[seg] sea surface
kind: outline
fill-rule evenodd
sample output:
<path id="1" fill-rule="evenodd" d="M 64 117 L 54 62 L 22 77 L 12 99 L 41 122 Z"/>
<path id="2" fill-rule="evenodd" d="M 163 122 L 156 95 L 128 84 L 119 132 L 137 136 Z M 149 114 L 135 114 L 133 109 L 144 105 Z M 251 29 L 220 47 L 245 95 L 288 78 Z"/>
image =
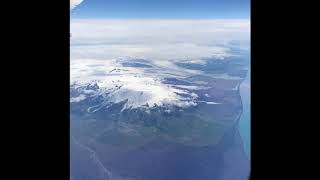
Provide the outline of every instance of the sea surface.
<path id="1" fill-rule="evenodd" d="M 241 135 L 243 142 L 245 151 L 248 156 L 249 160 L 250 159 L 251 147 L 251 103 L 251 91 L 250 86 L 251 88 L 250 79 L 251 79 L 250 74 L 250 70 L 249 70 L 246 78 L 242 83 L 240 86 L 240 92 L 242 100 L 243 106 L 243 111 L 239 124 L 240 135 Z"/>

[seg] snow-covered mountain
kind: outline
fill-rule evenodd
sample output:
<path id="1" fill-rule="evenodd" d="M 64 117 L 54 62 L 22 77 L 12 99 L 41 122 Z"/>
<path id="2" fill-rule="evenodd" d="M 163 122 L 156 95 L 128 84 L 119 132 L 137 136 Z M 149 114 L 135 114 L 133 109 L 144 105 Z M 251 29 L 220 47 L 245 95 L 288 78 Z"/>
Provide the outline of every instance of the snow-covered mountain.
<path id="1" fill-rule="evenodd" d="M 113 104 L 127 101 L 123 106 L 122 110 L 130 108 L 142 108 L 167 105 L 182 107 L 196 106 L 200 102 L 210 104 L 219 104 L 219 102 L 203 101 L 195 91 L 210 89 L 207 82 L 201 81 L 187 80 L 188 77 L 202 75 L 201 71 L 187 69 L 177 66 L 174 61 L 170 66 L 161 67 L 161 65 L 153 64 L 145 60 L 132 59 L 128 58 L 122 58 L 107 60 L 95 60 L 89 59 L 73 61 L 71 65 L 71 94 L 70 103 L 77 103 L 88 98 L 94 98 L 100 96 L 105 99 L 102 103 L 89 108 L 94 112 L 100 108 L 106 108 L 108 104 Z"/>

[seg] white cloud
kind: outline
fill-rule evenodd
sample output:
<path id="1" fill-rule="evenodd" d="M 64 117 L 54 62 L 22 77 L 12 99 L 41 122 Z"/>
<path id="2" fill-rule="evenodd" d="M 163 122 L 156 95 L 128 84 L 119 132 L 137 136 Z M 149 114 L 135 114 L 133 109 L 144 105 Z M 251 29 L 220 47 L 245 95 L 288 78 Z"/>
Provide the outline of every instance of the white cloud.
<path id="1" fill-rule="evenodd" d="M 75 7 L 82 3 L 83 0 L 70 0 L 70 10 L 74 9 Z"/>
<path id="2" fill-rule="evenodd" d="M 110 102 L 115 103 L 126 100 L 129 102 L 122 108 L 133 108 L 140 107 L 146 104 L 153 105 L 172 104 L 183 107 L 193 106 L 204 102 L 197 99 L 198 95 L 192 92 L 195 90 L 208 88 L 205 85 L 194 82 L 192 86 L 174 86 L 163 83 L 164 78 L 172 77 L 180 79 L 202 74 L 202 71 L 192 70 L 177 66 L 176 62 L 186 61 L 190 63 L 202 64 L 205 57 L 216 57 L 221 58 L 232 55 L 229 51 L 230 45 L 236 42 L 237 46 L 244 48 L 249 48 L 250 40 L 250 20 L 105 20 L 72 20 L 71 22 L 71 83 L 82 85 L 96 81 L 101 88 L 96 95 L 102 94 L 106 94 L 106 102 Z M 151 68 L 126 67 L 122 63 L 132 62 L 134 58 L 147 60 L 144 63 L 151 65 Z M 82 101 L 88 96 L 93 95 L 84 93 L 82 96 L 73 97 L 72 102 Z M 226 74 L 220 74 L 220 78 L 233 78 Z M 216 104 L 216 102 L 205 102 L 212 105 Z M 95 107 L 98 108 L 105 106 L 106 104 Z"/>
<path id="3" fill-rule="evenodd" d="M 95 19 L 89 20 L 71 20 L 71 31 L 72 35 L 71 42 L 72 47 L 71 52 L 71 58 L 85 57 L 90 58 L 116 58 L 120 56 L 132 56 L 157 60 L 180 59 L 197 59 L 202 57 L 219 56 L 227 55 L 228 46 L 231 42 L 237 42 L 243 47 L 248 48 L 250 43 L 250 20 L 104 20 L 99 20 Z"/>

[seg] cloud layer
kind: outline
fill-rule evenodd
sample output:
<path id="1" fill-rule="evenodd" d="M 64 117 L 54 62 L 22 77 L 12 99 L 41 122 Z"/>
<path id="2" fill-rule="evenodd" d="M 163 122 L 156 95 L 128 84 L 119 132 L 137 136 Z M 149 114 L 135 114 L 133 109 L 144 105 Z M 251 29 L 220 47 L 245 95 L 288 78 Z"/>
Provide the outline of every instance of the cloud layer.
<path id="1" fill-rule="evenodd" d="M 72 58 L 84 57 L 101 59 L 110 58 L 116 58 L 120 56 L 133 56 L 143 58 L 159 60 L 178 59 L 195 59 L 205 57 L 226 55 L 229 44 L 236 43 L 241 48 L 249 49 L 250 39 L 250 20 L 71 20 L 71 31 L 72 35 L 71 42 L 72 47 L 71 52 Z"/>
<path id="2" fill-rule="evenodd" d="M 220 103 L 200 99 L 194 90 L 198 89 L 207 89 L 205 82 L 187 82 L 191 85 L 184 86 L 164 83 L 165 79 L 169 78 L 182 79 L 203 74 L 202 70 L 192 70 L 176 65 L 181 62 L 197 64 L 202 64 L 206 62 L 205 58 L 212 57 L 223 60 L 225 57 L 234 55 L 230 50 L 233 46 L 237 46 L 237 48 L 248 49 L 250 41 L 250 21 L 246 20 L 71 20 L 71 83 L 74 88 L 85 86 L 89 84 L 97 83 L 100 88 L 99 90 L 92 92 L 85 91 L 72 97 L 70 101 L 76 103 L 86 99 L 88 97 L 104 95 L 106 101 L 89 110 L 94 111 L 106 106 L 109 103 L 118 103 L 123 101 L 127 101 L 123 109 L 141 107 L 147 104 L 151 106 L 158 105 L 170 104 L 182 107 L 194 106 L 198 103 L 206 103 L 210 105 L 215 105 Z M 140 63 L 147 67 L 130 66 L 130 63 Z M 234 78 L 224 74 L 219 74 L 219 78 Z M 209 100 L 210 96 L 206 97 Z"/>

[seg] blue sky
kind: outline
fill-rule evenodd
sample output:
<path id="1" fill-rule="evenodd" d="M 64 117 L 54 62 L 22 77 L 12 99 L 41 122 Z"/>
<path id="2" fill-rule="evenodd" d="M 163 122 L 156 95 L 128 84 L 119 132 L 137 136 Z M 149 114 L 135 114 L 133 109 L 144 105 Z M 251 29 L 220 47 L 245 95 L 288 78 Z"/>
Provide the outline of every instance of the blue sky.
<path id="1" fill-rule="evenodd" d="M 71 18 L 104 18 L 127 19 L 210 19 L 214 18 L 231 19 L 237 19 L 250 18 L 250 0 L 85 0 L 71 12 Z"/>

